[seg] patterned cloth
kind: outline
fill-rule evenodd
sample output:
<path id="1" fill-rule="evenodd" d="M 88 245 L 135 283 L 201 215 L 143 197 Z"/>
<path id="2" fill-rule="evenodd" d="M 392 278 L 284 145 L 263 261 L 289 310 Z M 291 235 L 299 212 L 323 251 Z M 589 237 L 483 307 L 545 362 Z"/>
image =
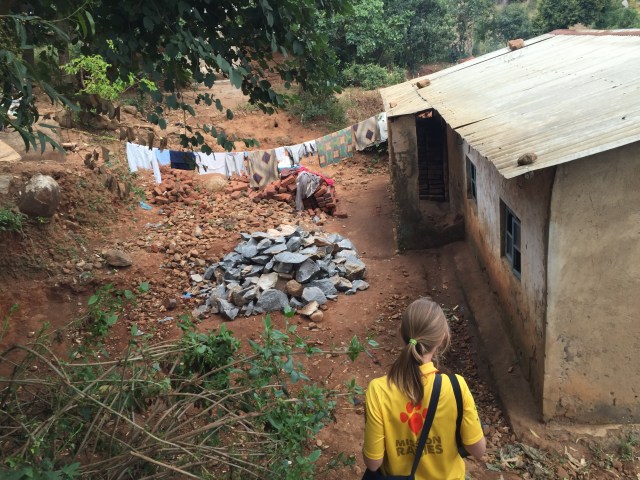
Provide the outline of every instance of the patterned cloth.
<path id="1" fill-rule="evenodd" d="M 351 126 L 316 140 L 320 168 L 333 163 L 338 163 L 342 160 L 353 156 L 353 130 Z"/>
<path id="2" fill-rule="evenodd" d="M 279 177 L 277 166 L 277 162 L 275 150 L 271 149 L 272 150 L 260 151 L 255 151 L 249 152 L 248 163 L 250 178 L 250 186 L 253 188 L 263 188 L 268 184 L 278 179 Z"/>
<path id="3" fill-rule="evenodd" d="M 373 116 L 357 124 L 353 125 L 354 137 L 355 144 L 358 151 L 361 151 L 370 146 L 378 143 L 380 138 L 380 133 L 377 116 Z"/>

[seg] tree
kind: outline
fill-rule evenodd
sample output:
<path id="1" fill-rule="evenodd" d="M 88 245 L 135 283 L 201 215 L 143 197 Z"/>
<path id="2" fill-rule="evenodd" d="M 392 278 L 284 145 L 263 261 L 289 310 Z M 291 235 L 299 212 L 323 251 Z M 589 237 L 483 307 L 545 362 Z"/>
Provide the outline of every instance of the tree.
<path id="1" fill-rule="evenodd" d="M 604 29 L 627 28 L 639 26 L 638 13 L 635 9 L 626 8 L 617 0 L 539 0 L 535 22 L 539 33 L 544 33 L 557 29 L 568 28 L 579 23 L 589 27 Z"/>
<path id="2" fill-rule="evenodd" d="M 267 77 L 275 74 L 284 81 L 287 88 L 295 82 L 308 89 L 334 90 L 336 73 L 333 52 L 315 26 L 320 15 L 331 16 L 348 8 L 347 0 L 204 0 L 146 0 L 127 2 L 69 0 L 63 3 L 52 0 L 34 0 L 27 10 L 19 9 L 13 1 L 0 20 L 0 36 L 7 36 L 15 23 L 44 25 L 59 38 L 77 44 L 86 56 L 98 54 L 110 65 L 108 75 L 111 80 L 129 81 L 131 75 L 148 78 L 161 88 L 149 93 L 157 103 L 156 110 L 149 113 L 149 120 L 163 127 L 167 126 L 163 116 L 167 109 L 179 109 L 194 116 L 193 106 L 186 102 L 180 92 L 184 81 L 190 79 L 210 87 L 216 80 L 216 74 L 226 77 L 266 113 L 286 104 L 284 96 L 274 90 Z M 25 64 L 20 54 L 27 47 L 26 40 L 12 43 L 11 55 L 0 57 L 0 71 L 10 70 L 13 74 L 3 85 L 0 106 L 0 120 L 7 120 L 6 111 L 17 88 L 23 95 L 14 127 L 23 128 L 28 134 L 37 116 L 32 96 L 25 89 L 25 84 L 40 80 Z M 202 134 L 190 128 L 181 140 L 184 146 L 201 146 L 204 141 Z M 231 149 L 233 145 L 224 133 L 213 128 L 207 128 L 221 145 Z M 224 110 L 222 103 L 208 94 L 200 94 L 196 100 Z M 67 35 L 56 25 L 63 20 L 72 24 L 73 35 Z M 45 90 L 52 99 L 60 99 L 58 93 L 47 86 Z M 230 119 L 234 113 L 227 109 L 227 115 Z"/>
<path id="3" fill-rule="evenodd" d="M 453 60 L 464 58 L 472 53 L 473 47 L 474 30 L 487 18 L 491 17 L 495 9 L 495 4 L 494 0 L 453 0 L 455 21 L 457 38 L 452 47 L 451 55 Z"/>

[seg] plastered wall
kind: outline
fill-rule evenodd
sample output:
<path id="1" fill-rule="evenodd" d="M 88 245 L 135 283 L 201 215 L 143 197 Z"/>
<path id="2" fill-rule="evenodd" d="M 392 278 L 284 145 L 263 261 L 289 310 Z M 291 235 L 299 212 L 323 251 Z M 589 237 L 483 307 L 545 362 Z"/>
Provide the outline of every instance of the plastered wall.
<path id="1" fill-rule="evenodd" d="M 501 298 L 509 322 L 505 326 L 512 339 L 519 361 L 537 399 L 541 401 L 544 372 L 544 350 L 546 302 L 546 269 L 547 233 L 550 198 L 554 174 L 554 169 L 539 170 L 527 179 L 523 176 L 508 180 L 503 178 L 492 164 L 469 147 L 466 142 L 462 142 L 461 147 L 450 154 L 450 164 L 457 163 L 457 170 L 464 179 L 462 186 L 466 235 L 486 269 L 493 287 Z M 521 277 L 517 277 L 502 253 L 503 233 L 501 222 L 501 200 L 514 212 L 521 222 Z M 466 156 L 476 165 L 477 201 L 467 197 Z M 500 346 L 496 345 L 494 354 L 500 355 Z"/>
<path id="2" fill-rule="evenodd" d="M 564 416 L 582 422 L 592 423 L 640 421 L 640 242 L 640 142 L 628 146 L 558 166 L 552 197 L 549 233 L 548 304 L 546 347 L 547 352 L 543 412 L 545 418 Z"/>

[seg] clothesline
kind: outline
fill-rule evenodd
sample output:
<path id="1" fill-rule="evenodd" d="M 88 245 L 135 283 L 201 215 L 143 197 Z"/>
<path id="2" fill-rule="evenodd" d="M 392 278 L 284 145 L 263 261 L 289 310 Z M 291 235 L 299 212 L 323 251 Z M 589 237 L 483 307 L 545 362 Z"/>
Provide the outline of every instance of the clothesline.
<path id="1" fill-rule="evenodd" d="M 128 142 L 126 146 L 127 161 L 131 172 L 135 172 L 139 169 L 152 169 L 156 183 L 162 183 L 161 171 L 159 167 L 169 165 L 173 168 L 188 170 L 196 170 L 201 174 L 217 173 L 230 177 L 235 174 L 249 174 L 251 188 L 262 188 L 279 178 L 279 170 L 299 166 L 301 158 L 317 155 L 320 168 L 352 157 L 354 149 L 360 151 L 370 146 L 386 141 L 387 135 L 386 113 L 382 112 L 359 123 L 319 138 L 290 146 L 283 146 L 265 150 L 206 153 L 152 148 Z"/>

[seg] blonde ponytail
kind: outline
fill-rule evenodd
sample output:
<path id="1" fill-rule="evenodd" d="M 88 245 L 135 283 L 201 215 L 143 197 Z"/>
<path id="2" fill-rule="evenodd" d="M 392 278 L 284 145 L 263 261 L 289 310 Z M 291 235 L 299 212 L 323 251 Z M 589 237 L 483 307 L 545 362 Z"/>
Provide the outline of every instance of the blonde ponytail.
<path id="1" fill-rule="evenodd" d="M 422 363 L 422 356 L 433 351 L 439 346 L 442 351 L 449 347 L 450 339 L 449 327 L 444 313 L 438 304 L 426 298 L 420 298 L 411 303 L 402 316 L 400 334 L 406 345 L 402 349 L 398 357 L 391 367 L 388 378 L 400 391 L 410 399 L 413 405 L 417 405 L 422 402 L 424 395 L 424 389 L 420 367 Z"/>

